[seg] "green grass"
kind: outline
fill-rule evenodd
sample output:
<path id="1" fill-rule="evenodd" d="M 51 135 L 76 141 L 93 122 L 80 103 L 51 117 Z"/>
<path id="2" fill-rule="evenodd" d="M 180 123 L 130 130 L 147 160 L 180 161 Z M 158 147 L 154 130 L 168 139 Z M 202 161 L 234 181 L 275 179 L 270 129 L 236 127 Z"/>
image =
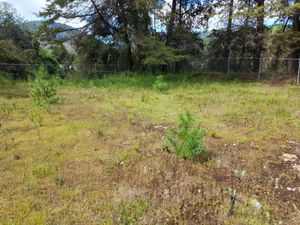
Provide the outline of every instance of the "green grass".
<path id="1" fill-rule="evenodd" d="M 151 75 L 126 74 L 111 76 L 96 80 L 67 80 L 59 81 L 58 94 L 63 100 L 61 104 L 51 105 L 42 115 L 42 123 L 38 128 L 30 118 L 32 107 L 29 96 L 29 85 L 21 81 L 15 82 L 5 78 L 0 78 L 0 207 L 0 224 L 177 224 L 215 224 L 216 220 L 223 224 L 274 224 L 281 220 L 290 225 L 298 215 L 293 210 L 293 196 L 283 195 L 273 196 L 273 185 L 268 179 L 284 172 L 290 180 L 294 177 L 283 168 L 269 166 L 278 159 L 277 155 L 283 150 L 289 149 L 287 141 L 300 141 L 300 87 L 288 85 L 278 87 L 260 83 L 244 83 L 236 81 L 214 81 L 198 77 L 192 77 L 181 75 L 164 77 L 170 89 L 165 93 L 158 92 L 153 87 L 156 77 Z M 164 141 L 167 131 L 163 127 L 175 127 L 179 115 L 189 110 L 199 123 L 198 128 L 206 131 L 205 146 L 212 155 L 212 159 L 204 164 L 179 159 L 174 155 L 163 150 Z M 228 196 L 219 191 L 234 185 L 240 199 L 249 199 L 256 195 L 263 206 L 262 212 L 256 213 L 245 201 L 238 202 L 234 213 L 229 219 L 227 215 L 229 203 Z M 246 171 L 246 180 L 232 182 L 231 174 L 234 169 Z M 283 207 L 291 210 L 292 218 L 286 216 Z"/>

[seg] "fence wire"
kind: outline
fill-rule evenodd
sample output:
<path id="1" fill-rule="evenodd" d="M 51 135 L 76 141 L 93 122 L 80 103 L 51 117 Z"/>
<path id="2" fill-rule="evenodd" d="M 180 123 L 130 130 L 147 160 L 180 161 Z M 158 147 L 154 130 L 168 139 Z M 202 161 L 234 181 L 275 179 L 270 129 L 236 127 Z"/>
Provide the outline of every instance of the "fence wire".
<path id="1" fill-rule="evenodd" d="M 300 59 L 296 58 L 239 58 L 231 57 L 229 58 L 216 58 L 196 59 L 186 62 L 174 63 L 169 65 L 157 66 L 153 67 L 147 66 L 142 66 L 141 71 L 151 72 L 170 73 L 219 73 L 225 76 L 229 76 L 242 79 L 257 80 L 286 76 L 293 77 L 299 86 L 300 80 Z M 104 75 L 112 73 L 118 73 L 127 71 L 127 67 L 123 67 L 118 64 L 111 64 L 107 65 L 103 64 L 83 64 L 76 63 L 72 64 L 66 64 L 56 65 L 48 64 L 44 65 L 50 74 L 58 75 L 64 77 L 68 76 L 83 77 L 101 77 Z M 20 64 L 0 63 L 0 72 L 5 72 L 12 73 L 17 78 L 21 78 L 30 75 L 42 65 L 40 64 Z"/>

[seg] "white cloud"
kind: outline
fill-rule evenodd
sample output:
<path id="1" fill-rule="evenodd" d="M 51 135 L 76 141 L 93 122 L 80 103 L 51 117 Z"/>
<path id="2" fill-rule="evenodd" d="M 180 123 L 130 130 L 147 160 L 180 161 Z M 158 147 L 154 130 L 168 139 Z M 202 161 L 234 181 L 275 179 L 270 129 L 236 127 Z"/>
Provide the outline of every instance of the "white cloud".
<path id="1" fill-rule="evenodd" d="M 38 18 L 35 14 L 39 12 L 45 6 L 46 2 L 46 0 L 8 0 L 8 2 L 12 4 L 14 8 L 16 8 L 18 12 L 21 16 L 27 20 L 37 20 Z"/>
<path id="2" fill-rule="evenodd" d="M 14 8 L 16 8 L 18 13 L 25 19 L 30 21 L 31 20 L 40 20 L 43 18 L 39 18 L 36 14 L 44 8 L 46 7 L 46 0 L 8 0 L 8 2 L 12 4 Z M 79 20 L 64 20 L 62 19 L 56 22 L 58 22 L 65 23 L 71 26 L 76 27 L 81 27 L 85 25 L 85 22 L 83 22 Z"/>

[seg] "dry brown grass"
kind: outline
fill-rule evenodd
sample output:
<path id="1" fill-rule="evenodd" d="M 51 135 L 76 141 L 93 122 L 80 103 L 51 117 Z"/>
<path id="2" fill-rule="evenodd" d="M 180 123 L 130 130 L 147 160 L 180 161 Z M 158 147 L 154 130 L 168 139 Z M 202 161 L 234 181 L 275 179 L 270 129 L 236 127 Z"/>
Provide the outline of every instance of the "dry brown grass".
<path id="1" fill-rule="evenodd" d="M 268 85 L 224 84 L 216 83 L 202 86 L 176 87 L 167 94 L 160 94 L 148 89 L 134 89 L 110 87 L 104 88 L 83 88 L 65 87 L 59 91 L 64 100 L 64 104 L 53 106 L 45 113 L 43 125 L 40 129 L 40 140 L 34 127 L 28 118 L 30 103 L 28 97 L 16 95 L 15 99 L 9 98 L 12 94 L 11 87 L 7 96 L 4 88 L 1 92 L 1 101 L 14 106 L 9 114 L 1 114 L 0 142 L 0 224 L 119 224 L 127 220 L 139 224 L 277 224 L 281 221 L 285 224 L 295 224 L 299 223 L 300 191 L 288 191 L 287 187 L 299 187 L 299 175 L 289 163 L 283 163 L 279 156 L 284 152 L 300 155 L 298 144 L 300 140 L 299 119 L 299 89 L 290 86 L 274 87 Z M 173 126 L 179 113 L 190 108 L 201 123 L 201 127 L 209 132 L 204 142 L 213 156 L 211 161 L 204 163 L 180 160 L 163 149 L 163 140 L 166 130 L 155 127 L 155 125 Z M 237 202 L 232 215 L 228 214 L 230 206 L 230 196 L 227 190 L 230 186 L 237 191 Z M 263 206 L 258 211 L 250 203 L 252 199 L 257 199 Z M 121 215 L 120 207 L 129 208 L 131 215 Z M 148 207 L 145 211 L 138 200 L 135 204 L 136 199 L 141 199 Z M 274 190 L 276 178 L 280 178 L 279 189 Z M 144 214 L 136 220 L 127 218 L 139 214 Z M 245 171 L 244 175 L 239 177 L 240 171 Z"/>

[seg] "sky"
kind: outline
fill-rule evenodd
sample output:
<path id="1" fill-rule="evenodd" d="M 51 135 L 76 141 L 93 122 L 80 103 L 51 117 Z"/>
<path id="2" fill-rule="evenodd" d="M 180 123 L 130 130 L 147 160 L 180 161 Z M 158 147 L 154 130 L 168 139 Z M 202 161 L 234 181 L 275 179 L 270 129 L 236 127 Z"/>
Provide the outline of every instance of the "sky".
<path id="1" fill-rule="evenodd" d="M 46 4 L 46 0 L 5 0 L 8 2 L 12 4 L 14 8 L 16 8 L 18 12 L 21 16 L 27 20 L 36 20 L 39 18 L 33 13 L 38 13 L 45 5 Z"/>
<path id="2" fill-rule="evenodd" d="M 15 9 L 16 7 L 17 12 L 21 15 L 20 16 L 26 20 L 30 21 L 35 20 L 42 20 L 42 18 L 39 18 L 36 14 L 43 9 L 46 5 L 46 0 L 3 0 L 12 4 Z M 80 27 L 86 24 L 78 20 L 59 20 L 56 22 L 59 22 L 67 24 L 74 27 Z M 2 0 L 0 0 L 0 1 L 4 1 Z"/>
<path id="3" fill-rule="evenodd" d="M 38 18 L 36 14 L 44 8 L 46 4 L 46 0 L 4 0 L 5 1 L 7 1 L 12 4 L 14 8 L 16 8 L 21 17 L 29 21 L 34 20 L 41 20 L 41 18 Z M 84 22 L 82 22 L 78 20 L 66 21 L 61 20 L 57 22 L 65 23 L 74 27 L 80 27 L 84 25 Z M 215 27 L 218 25 L 213 23 L 219 21 L 214 19 L 210 21 L 210 25 L 212 25 Z M 167 4 L 168 2 L 170 5 L 172 0 L 166 0 Z M 168 7 L 170 6 L 165 6 Z"/>

